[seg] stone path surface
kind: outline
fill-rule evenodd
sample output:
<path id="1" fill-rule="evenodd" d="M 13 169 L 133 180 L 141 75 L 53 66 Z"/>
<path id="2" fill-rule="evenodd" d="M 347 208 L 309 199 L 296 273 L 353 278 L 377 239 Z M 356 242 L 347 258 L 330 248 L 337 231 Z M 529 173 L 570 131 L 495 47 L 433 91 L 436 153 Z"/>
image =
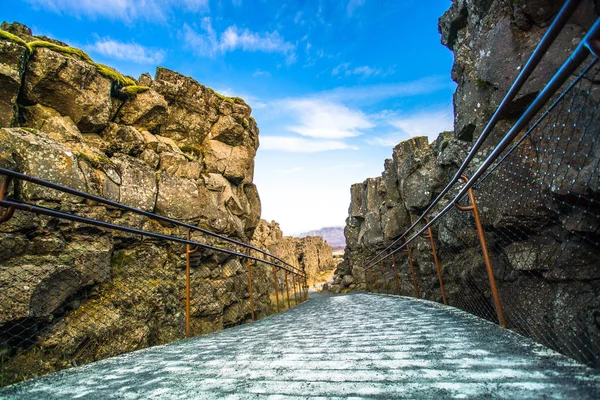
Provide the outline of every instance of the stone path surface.
<path id="1" fill-rule="evenodd" d="M 254 323 L 229 329 L 213 334 L 135 352 L 49 375 L 0 390 L 0 398 L 61 399 L 67 398 L 90 399 L 206 399 L 223 398 L 238 399 L 261 398 L 281 399 L 294 398 L 404 398 L 427 399 L 459 398 L 554 399 L 600 399 L 600 371 L 588 368 L 517 335 L 456 309 L 430 302 L 398 297 L 356 293 L 348 295 L 314 298 L 291 310 Z"/>

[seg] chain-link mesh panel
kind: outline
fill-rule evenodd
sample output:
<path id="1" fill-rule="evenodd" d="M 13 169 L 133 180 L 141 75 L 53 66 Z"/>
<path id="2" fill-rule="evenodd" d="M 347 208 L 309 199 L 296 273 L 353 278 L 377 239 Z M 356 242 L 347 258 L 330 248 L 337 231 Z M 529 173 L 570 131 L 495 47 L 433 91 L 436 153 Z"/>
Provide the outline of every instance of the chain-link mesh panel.
<path id="1" fill-rule="evenodd" d="M 244 253 L 244 248 L 194 233 L 190 240 L 213 244 L 218 250 L 190 247 L 189 277 L 190 281 L 189 316 L 186 311 L 186 245 L 169 241 L 92 227 L 82 224 L 18 211 L 0 232 L 4 246 L 0 271 L 0 386 L 54 371 L 83 364 L 124 353 L 185 338 L 187 329 L 191 337 L 252 321 L 289 308 L 284 296 L 287 275 L 292 307 L 306 299 L 299 288 L 304 279 L 295 272 L 286 272 L 280 267 L 222 252 L 218 248 Z M 103 219 L 132 224 L 156 233 L 185 237 L 185 229 L 162 226 L 146 219 L 111 211 L 102 215 Z M 82 208 L 82 215 L 95 216 L 93 210 Z"/>
<path id="2" fill-rule="evenodd" d="M 598 170 L 600 162 L 599 134 L 600 130 L 600 70 L 594 62 L 586 65 L 553 98 L 546 109 L 499 159 L 497 163 L 473 188 L 476 208 L 480 216 L 482 235 L 478 232 L 473 205 L 468 196 L 432 224 L 433 247 L 425 231 L 407 246 L 411 250 L 412 270 L 406 252 L 395 252 L 396 271 L 390 256 L 366 269 L 367 290 L 380 293 L 397 294 L 432 299 L 449 304 L 529 337 L 555 350 L 591 366 L 600 367 L 600 326 L 597 319 L 600 314 L 600 175 Z M 438 212 L 448 203 L 446 199 L 434 208 Z M 484 249 L 489 253 L 489 263 L 484 255 Z M 460 184 L 450 192 L 456 193 Z M 437 273 L 439 267 L 441 283 Z"/>

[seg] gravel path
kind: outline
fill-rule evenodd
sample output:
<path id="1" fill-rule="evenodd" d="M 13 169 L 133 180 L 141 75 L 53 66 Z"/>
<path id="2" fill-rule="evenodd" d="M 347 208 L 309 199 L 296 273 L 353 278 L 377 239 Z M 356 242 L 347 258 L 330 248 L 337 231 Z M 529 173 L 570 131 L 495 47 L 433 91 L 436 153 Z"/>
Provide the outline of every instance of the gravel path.
<path id="1" fill-rule="evenodd" d="M 453 398 L 560 399 L 600 399 L 600 371 L 588 368 L 513 333 L 456 309 L 430 302 L 400 297 L 355 293 L 341 296 L 317 296 L 296 308 L 260 321 L 200 337 L 135 352 L 49 375 L 0 390 L 0 398 L 61 399 L 65 398 L 96 399 L 109 398 L 126 399 L 303 398 L 404 398 L 427 399 Z"/>

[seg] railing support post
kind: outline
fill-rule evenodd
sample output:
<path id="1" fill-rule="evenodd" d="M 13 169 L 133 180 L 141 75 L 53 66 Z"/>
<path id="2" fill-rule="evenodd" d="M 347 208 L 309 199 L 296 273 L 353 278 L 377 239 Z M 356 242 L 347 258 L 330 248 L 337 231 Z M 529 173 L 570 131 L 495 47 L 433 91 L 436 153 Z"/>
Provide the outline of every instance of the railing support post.
<path id="1" fill-rule="evenodd" d="M 408 260 L 411 272 L 413 279 L 413 284 L 415 292 L 415 296 L 418 300 L 420 297 L 419 290 L 419 286 L 417 278 L 412 259 L 410 247 L 406 245 L 406 250 L 403 250 L 407 253 L 408 257 Z"/>
<path id="2" fill-rule="evenodd" d="M 186 338 L 190 338 L 191 334 L 190 329 L 190 277 L 191 264 L 190 259 L 190 245 L 186 243 L 186 286 L 185 293 L 186 301 L 185 312 L 186 310 L 185 319 L 185 332 Z M 190 229 L 188 229 L 186 237 L 189 242 L 190 239 Z"/>
<path id="3" fill-rule="evenodd" d="M 381 270 L 383 278 L 385 289 L 386 294 L 389 294 L 388 289 L 387 280 L 385 275 L 384 262 L 382 262 L 381 265 Z"/>
<path id="4" fill-rule="evenodd" d="M 394 255 L 392 252 L 391 257 L 392 263 L 394 272 L 397 290 L 399 297 L 400 295 L 400 282 L 395 261 Z"/>
<path id="5" fill-rule="evenodd" d="M 250 258 L 247 258 L 248 278 L 249 287 L 250 303 L 251 313 L 252 317 L 252 321 L 255 321 L 254 303 L 253 298 L 253 289 L 252 284 L 251 267 Z M 248 249 L 247 254 L 249 257 L 250 253 L 250 249 Z"/>
<path id="6" fill-rule="evenodd" d="M 287 297 L 288 309 L 291 308 L 289 292 L 288 276 L 288 272 L 289 271 L 285 270 L 285 285 Z"/>
<path id="7" fill-rule="evenodd" d="M 196 246 L 194 250 L 191 250 L 190 244 L 186 244 L 186 289 L 185 293 L 186 301 L 185 325 L 186 333 L 186 338 L 190 338 L 191 336 L 190 322 L 191 308 L 190 304 L 191 302 L 191 284 L 190 280 L 191 268 L 191 259 L 190 255 L 198 250 L 200 246 Z M 188 228 L 186 237 L 189 242 L 191 239 L 191 228 Z"/>
<path id="8" fill-rule="evenodd" d="M 309 287 L 308 283 L 308 279 L 305 275 L 305 282 L 304 291 L 305 301 L 308 300 L 308 291 Z"/>
<path id="9" fill-rule="evenodd" d="M 485 262 L 488 276 L 494 302 L 499 323 L 501 327 L 506 328 L 506 323 L 496 283 L 493 269 L 489 255 L 488 249 L 483 228 L 481 223 L 480 216 L 472 188 L 468 188 L 468 194 L 471 204 L 468 206 L 462 206 L 455 204 L 456 208 L 462 211 L 472 211 L 474 218 L 480 243 L 482 248 L 483 257 Z M 461 179 L 467 183 L 469 180 L 466 176 L 462 175 Z"/>
<path id="10" fill-rule="evenodd" d="M 14 214 L 15 208 L 16 207 L 12 206 L 7 208 L 0 207 L 0 224 L 1 224 L 9 220 Z M 11 177 L 7 176 L 3 176 L 0 185 L 0 200 L 6 200 L 6 197 L 9 186 L 10 185 Z"/>
<path id="11" fill-rule="evenodd" d="M 280 311 L 279 296 L 277 273 L 277 269 L 274 265 L 273 267 L 273 273 L 275 290 L 276 298 L 276 305 L 277 313 L 281 312 Z"/>
<path id="12" fill-rule="evenodd" d="M 297 278 L 295 274 L 293 274 L 292 279 L 292 284 L 294 295 L 294 297 L 295 305 L 298 305 L 298 303 L 296 283 Z"/>
<path id="13" fill-rule="evenodd" d="M 423 235 L 422 237 L 430 240 L 430 243 L 436 268 L 442 296 L 444 304 L 447 305 L 447 300 L 441 270 L 437 255 L 437 251 L 435 245 L 432 231 L 431 227 L 427 227 L 428 231 L 427 235 Z M 426 217 L 424 222 L 428 223 L 428 219 Z"/>

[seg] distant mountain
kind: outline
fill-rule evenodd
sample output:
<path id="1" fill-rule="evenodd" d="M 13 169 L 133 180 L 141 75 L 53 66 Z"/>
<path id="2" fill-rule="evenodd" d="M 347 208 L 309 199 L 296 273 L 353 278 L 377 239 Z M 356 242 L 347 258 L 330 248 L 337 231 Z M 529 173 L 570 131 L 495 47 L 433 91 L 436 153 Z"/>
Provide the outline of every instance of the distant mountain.
<path id="1" fill-rule="evenodd" d="M 326 227 L 320 229 L 302 233 L 296 236 L 301 238 L 308 236 L 321 236 L 325 240 L 334 248 L 345 247 L 344 227 Z"/>

